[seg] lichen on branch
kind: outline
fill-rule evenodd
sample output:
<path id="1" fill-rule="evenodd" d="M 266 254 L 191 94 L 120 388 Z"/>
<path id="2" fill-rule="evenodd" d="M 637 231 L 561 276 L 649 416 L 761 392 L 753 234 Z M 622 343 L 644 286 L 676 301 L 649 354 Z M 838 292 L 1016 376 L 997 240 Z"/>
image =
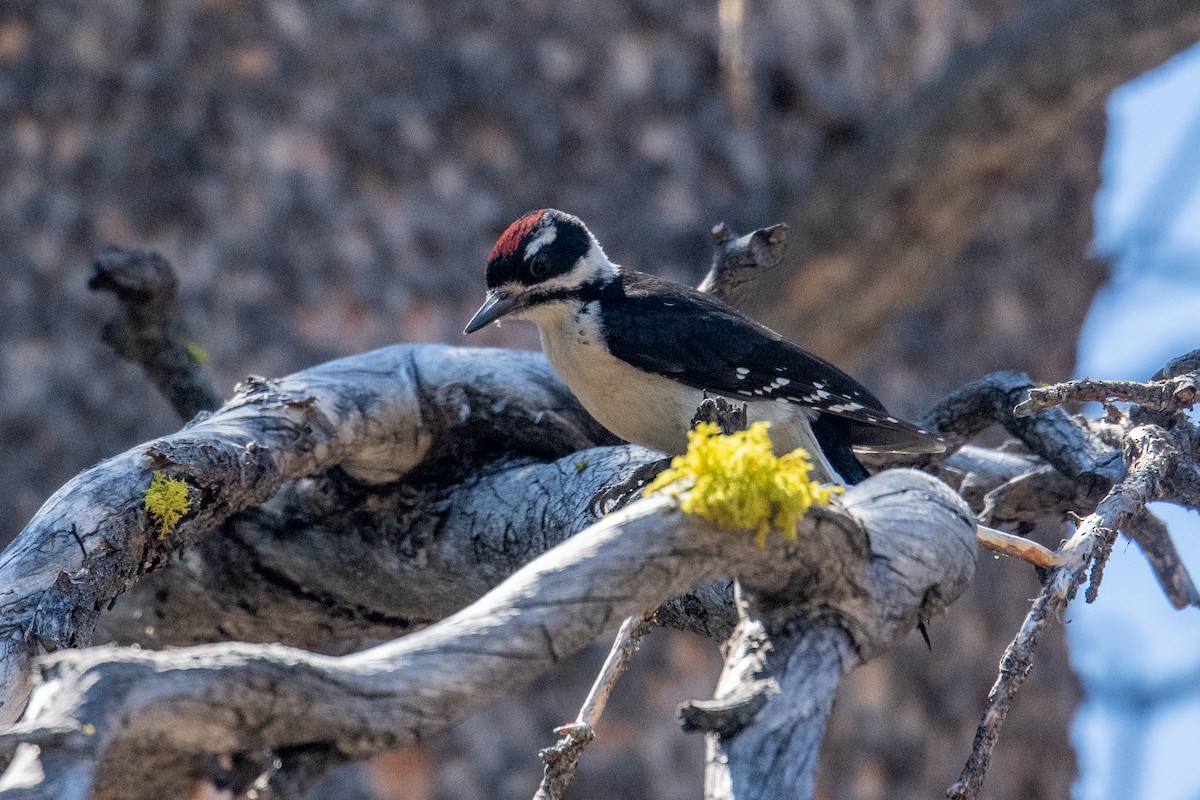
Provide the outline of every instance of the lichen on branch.
<path id="1" fill-rule="evenodd" d="M 162 472 L 155 471 L 150 485 L 144 492 L 144 509 L 161 525 L 160 538 L 166 538 L 179 522 L 191 509 L 187 483 L 182 480 L 165 476 Z"/>
<path id="2" fill-rule="evenodd" d="M 695 514 L 724 527 L 755 532 L 759 546 L 764 546 L 772 526 L 790 539 L 796 539 L 796 525 L 812 505 L 827 505 L 833 495 L 842 492 L 841 487 L 822 485 L 810 477 L 812 463 L 809 454 L 801 448 L 777 458 L 768 435 L 769 422 L 754 422 L 747 430 L 722 435 L 715 423 L 700 423 L 690 432 L 687 453 L 674 458 L 671 463 L 643 492 L 648 495 L 659 491 L 681 497 L 681 509 L 686 513 Z"/>

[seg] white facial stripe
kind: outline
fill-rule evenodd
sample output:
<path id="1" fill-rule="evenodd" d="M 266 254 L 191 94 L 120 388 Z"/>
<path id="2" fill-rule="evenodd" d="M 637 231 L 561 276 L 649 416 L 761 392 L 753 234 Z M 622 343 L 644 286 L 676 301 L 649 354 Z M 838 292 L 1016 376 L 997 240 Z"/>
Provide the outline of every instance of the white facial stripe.
<path id="1" fill-rule="evenodd" d="M 552 226 L 549 227 L 535 239 L 527 245 L 524 255 L 525 260 L 532 258 L 541 248 L 551 243 L 555 240 L 557 233 L 557 229 Z"/>
<path id="2" fill-rule="evenodd" d="M 610 263 L 598 247 L 593 246 L 584 257 L 580 259 L 568 272 L 544 280 L 530 288 L 540 292 L 550 292 L 564 289 L 568 290 L 576 288 L 589 281 L 611 277 L 618 273 L 616 266 Z M 534 247 L 535 242 L 529 246 Z"/>

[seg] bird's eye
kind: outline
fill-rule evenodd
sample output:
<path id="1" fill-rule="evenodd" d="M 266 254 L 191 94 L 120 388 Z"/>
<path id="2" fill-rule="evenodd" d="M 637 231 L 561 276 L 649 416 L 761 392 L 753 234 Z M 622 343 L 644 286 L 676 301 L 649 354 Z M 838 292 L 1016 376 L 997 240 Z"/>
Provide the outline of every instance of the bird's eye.
<path id="1" fill-rule="evenodd" d="M 529 266 L 529 271 L 532 276 L 538 278 L 543 277 L 549 272 L 549 258 L 543 253 L 539 252 L 533 256 Z"/>

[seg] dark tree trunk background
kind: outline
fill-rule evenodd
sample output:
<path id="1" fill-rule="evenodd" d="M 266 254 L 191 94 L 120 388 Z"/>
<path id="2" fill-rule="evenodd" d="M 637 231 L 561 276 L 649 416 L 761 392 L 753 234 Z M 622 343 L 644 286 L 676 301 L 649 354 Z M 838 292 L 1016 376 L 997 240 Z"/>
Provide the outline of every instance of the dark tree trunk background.
<path id="1" fill-rule="evenodd" d="M 856 374 L 899 411 L 914 412 L 942 392 L 993 369 L 1016 369 L 1048 382 L 1070 374 L 1080 323 L 1106 268 L 1086 257 L 1103 135 L 1103 93 L 1182 46 L 1166 40 L 1139 65 L 1094 79 L 1067 115 L 1049 122 L 1000 92 L 989 98 L 1037 134 L 1014 146 L 962 151 L 974 170 L 956 184 L 937 171 L 930 184 L 952 186 L 943 206 L 921 205 L 919 172 L 901 197 L 865 192 L 860 201 L 891 208 L 911 236 L 884 248 L 864 237 L 826 246 L 819 239 L 822 207 L 854 210 L 854 186 L 827 194 L 839 176 L 853 180 L 856 154 L 890 137 L 887 125 L 950 95 L 945 78 L 995 58 L 995 49 L 969 49 L 1032 8 L 1073 4 L 936 0 L 751 2 L 722 37 L 716 0 L 341 2 L 222 0 L 129 3 L 13 0 L 0 7 L 0 442 L 0 534 L 12 536 L 56 487 L 91 462 L 179 426 L 139 372 L 98 343 L 108 301 L 86 290 L 89 257 L 108 242 L 157 249 L 180 271 L 183 310 L 225 394 L 245 374 L 281 375 L 321 360 L 397 341 L 460 341 L 460 327 L 481 298 L 483 256 L 503 225 L 530 207 L 558 206 L 585 218 L 618 261 L 694 283 L 708 265 L 711 224 L 723 220 L 742 231 L 781 221 L 792 223 L 794 254 L 759 291 L 762 316 Z M 852 675 L 831 723 L 819 796 L 831 798 L 936 797 L 958 773 L 1001 652 L 1037 587 L 1027 568 L 986 560 L 968 594 L 933 629 L 932 655 L 918 640 Z M 577 797 L 695 798 L 702 778 L 702 740 L 678 733 L 674 704 L 709 694 L 720 662 L 713 646 L 695 637 L 656 632 L 621 685 L 570 791 Z M 536 750 L 572 715 L 602 654 L 596 650 L 423 748 L 383 760 L 371 774 L 340 775 L 342 796 L 528 797 L 537 778 Z M 1079 695 L 1060 636 L 1053 636 L 1017 704 L 987 783 L 990 798 L 1066 797 L 1073 775 L 1067 729 Z M 906 293 L 854 326 L 802 309 L 854 307 L 856 297 L 821 270 L 840 257 L 872 292 L 899 280 Z M 482 335 L 493 345 L 536 347 L 532 326 L 512 325 Z M 721 71 L 737 32 L 747 48 L 749 72 Z M 928 268 L 914 278 L 888 276 L 915 253 Z M 937 119 L 916 150 L 937 153 Z M 856 237 L 850 213 L 834 227 Z"/>

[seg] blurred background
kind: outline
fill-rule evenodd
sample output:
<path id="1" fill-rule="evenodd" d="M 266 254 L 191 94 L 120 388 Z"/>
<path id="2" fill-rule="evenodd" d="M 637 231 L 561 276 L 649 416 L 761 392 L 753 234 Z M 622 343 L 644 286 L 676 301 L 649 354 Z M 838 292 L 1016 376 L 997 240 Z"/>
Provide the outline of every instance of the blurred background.
<path id="1" fill-rule="evenodd" d="M 97 460 L 181 425 L 140 374 L 98 342 L 111 302 L 86 290 L 91 256 L 108 243 L 159 250 L 176 265 L 186 318 L 223 393 L 248 374 L 278 376 L 330 358 L 400 341 L 465 343 L 460 329 L 482 297 L 482 263 L 497 234 L 523 211 L 552 205 L 583 216 L 617 262 L 694 283 L 708 267 L 712 224 L 723 220 L 741 232 L 785 220 L 793 226 L 791 257 L 761 284 L 757 314 L 863 379 L 894 409 L 911 414 L 962 382 L 996 369 L 1024 370 L 1043 382 L 1071 376 L 1144 379 L 1170 357 L 1194 348 L 1200 281 L 1200 51 L 1191 50 L 1107 98 L 1110 91 L 1197 41 L 1195 11 L 1170 16 L 1168 2 L 1009 0 L 208 0 L 0 0 L 0 538 L 10 539 L 59 484 Z M 1069 638 L 1052 629 L 1006 728 L 984 791 L 991 798 L 1200 798 L 1200 767 L 1185 745 L 1200 729 L 1200 626 L 1195 611 L 1171 612 L 1134 549 L 1117 553 L 1096 606 L 1072 610 Z M 996 663 L 1038 588 L 1024 565 L 985 559 L 972 590 L 932 626 L 933 653 L 917 639 L 848 679 L 824 745 L 820 798 L 938 798 L 962 767 Z M 535 753 L 574 712 L 603 653 L 587 651 L 517 696 L 428 743 L 331 776 L 313 796 L 367 799 L 530 797 L 541 771 Z M 573 798 L 693 798 L 700 794 L 702 742 L 677 731 L 674 704 L 710 694 L 720 659 L 709 641 L 656 632 L 621 685 L 570 791 Z M 1164 8 L 1127 18 L 1137 57 L 1080 8 Z M 514 324 L 478 333 L 469 344 L 536 348 L 533 326 Z M 1040 6 L 1060 8 L 1052 56 L 1035 47 Z M 1194 515 L 1173 513 L 1173 528 L 1196 527 Z"/>

